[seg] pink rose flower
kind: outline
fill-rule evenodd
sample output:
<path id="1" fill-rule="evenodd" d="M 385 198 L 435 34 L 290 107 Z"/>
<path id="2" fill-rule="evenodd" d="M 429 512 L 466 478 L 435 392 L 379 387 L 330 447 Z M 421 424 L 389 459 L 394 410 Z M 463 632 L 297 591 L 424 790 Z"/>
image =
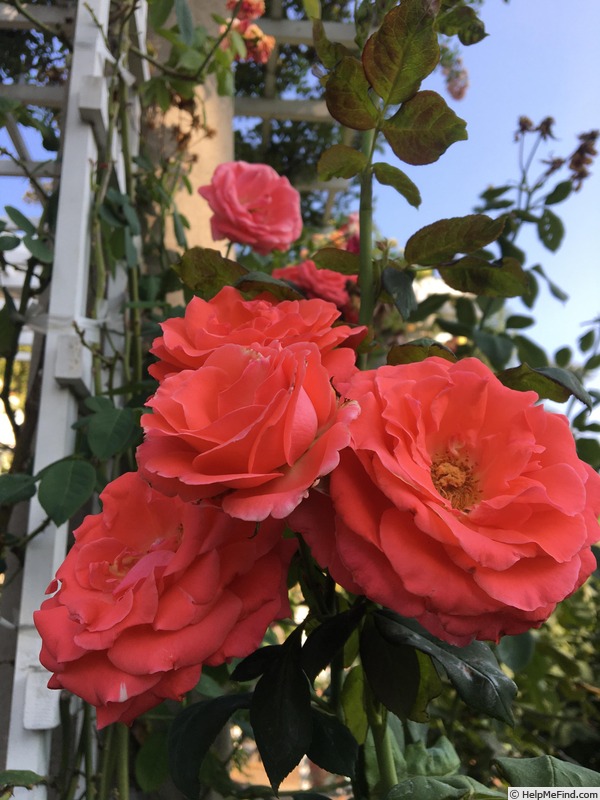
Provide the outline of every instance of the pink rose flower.
<path id="1" fill-rule="evenodd" d="M 249 245 L 259 254 L 265 255 L 276 249 L 286 250 L 300 235 L 302 231 L 299 193 L 292 187 L 287 178 L 279 176 L 275 170 L 265 164 L 254 164 L 238 161 L 221 164 L 216 168 L 210 184 L 199 188 L 198 192 L 209 204 L 212 211 L 211 228 L 213 239 L 228 239 L 232 242 Z"/>
<path id="2" fill-rule="evenodd" d="M 318 298 L 334 303 L 341 312 L 346 320 L 354 322 L 358 319 L 357 310 L 353 307 L 347 285 L 357 284 L 357 275 L 344 275 L 338 272 L 324 268 L 318 268 L 313 260 L 306 260 L 296 265 L 291 265 L 273 270 L 272 277 L 290 282 L 309 298 Z"/>
<path id="3" fill-rule="evenodd" d="M 308 492 L 308 488 L 338 465 L 339 451 L 349 442 L 348 423 L 359 411 L 356 403 L 340 403 L 331 383 L 331 372 L 323 365 L 318 347 L 312 343 L 298 343 L 287 347 L 227 344 L 213 351 L 199 368 L 167 376 L 147 405 L 154 411 L 141 417 L 146 439 L 137 450 L 138 465 L 145 478 L 160 491 L 190 501 L 222 495 L 223 508 L 230 515 L 248 520 L 262 520 L 271 515 L 279 519 L 288 515 Z M 342 348 L 336 351 L 336 377 L 343 382 L 356 370 L 353 350 Z"/>
<path id="4" fill-rule="evenodd" d="M 239 0 L 227 0 L 226 5 L 226 9 L 232 12 L 237 9 L 236 18 L 240 20 L 252 20 L 262 16 L 265 12 L 265 4 L 264 0 L 242 0 L 241 5 L 239 4 Z"/>
<path id="5" fill-rule="evenodd" d="M 194 505 L 160 495 L 134 473 L 127 473 L 108 485 L 102 494 L 103 512 L 87 517 L 75 533 L 75 542 L 47 592 L 57 592 L 44 602 L 33 618 L 42 638 L 41 663 L 53 673 L 48 687 L 70 691 L 97 707 L 98 728 L 119 720 L 128 723 L 166 698 L 179 699 L 199 681 L 202 664 L 215 665 L 249 654 L 259 645 L 270 622 L 289 614 L 286 579 L 294 543 L 282 539 L 282 523 L 270 520 L 259 526 L 230 518 L 213 503 Z"/>
<path id="6" fill-rule="evenodd" d="M 596 567 L 590 547 L 599 537 L 600 477 L 578 458 L 566 418 L 546 412 L 533 391 L 523 393 L 506 388 L 481 362 L 473 358 L 454 363 L 433 357 L 422 362 L 356 373 L 346 396 L 359 402 L 362 412 L 350 425 L 352 440 L 330 480 L 331 500 L 316 493 L 296 511 L 290 524 L 304 535 L 316 558 L 341 585 L 409 617 L 416 617 L 431 633 L 453 644 L 464 645 L 474 638 L 492 640 L 539 626 L 562 600 L 576 590 Z"/>
<path id="7" fill-rule="evenodd" d="M 338 356 L 328 354 L 339 346 L 356 348 L 368 332 L 364 326 L 353 328 L 343 325 L 334 325 L 341 315 L 333 304 L 319 300 L 285 301 L 278 303 L 268 294 L 251 300 L 244 300 L 240 292 L 232 287 L 225 287 L 208 302 L 196 296 L 188 303 L 184 317 L 170 319 L 162 323 L 162 335 L 155 340 L 151 352 L 160 360 L 149 367 L 150 374 L 161 382 L 170 373 L 186 369 L 195 369 L 203 365 L 207 357 L 219 346 L 232 343 L 247 347 L 253 344 L 268 345 L 278 342 L 283 346 L 305 342 L 313 342 L 320 351 L 325 364 Z"/>
<path id="8" fill-rule="evenodd" d="M 264 64 L 268 61 L 271 54 L 275 48 L 276 42 L 275 37 L 265 34 L 263 31 L 256 23 L 251 22 L 247 22 L 242 34 L 247 51 L 246 58 L 260 64 Z"/>

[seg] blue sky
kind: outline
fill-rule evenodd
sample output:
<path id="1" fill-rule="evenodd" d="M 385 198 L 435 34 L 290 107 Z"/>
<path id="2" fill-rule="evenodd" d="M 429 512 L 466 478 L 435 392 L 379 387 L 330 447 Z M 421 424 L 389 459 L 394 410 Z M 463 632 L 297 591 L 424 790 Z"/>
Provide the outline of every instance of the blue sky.
<path id="1" fill-rule="evenodd" d="M 441 92 L 458 115 L 467 121 L 469 141 L 455 143 L 434 165 L 412 168 L 402 164 L 391 154 L 390 162 L 403 169 L 418 184 L 424 201 L 418 211 L 412 208 L 387 187 L 379 188 L 376 220 L 382 233 L 397 240 L 401 246 L 419 228 L 441 218 L 470 214 L 480 192 L 490 185 L 500 186 L 517 177 L 517 146 L 512 142 L 520 115 L 529 116 L 536 124 L 548 115 L 554 117 L 556 140 L 540 151 L 541 157 L 567 155 L 576 148 L 578 133 L 600 128 L 600 52 L 600 2 L 596 0 L 510 0 L 487 0 L 480 12 L 489 36 L 479 44 L 463 49 L 463 59 L 471 77 L 466 98 L 456 102 L 446 95 L 441 77 L 436 72 L 422 86 Z M 550 353 L 563 344 L 573 344 L 581 332 L 581 323 L 600 315 L 600 159 L 580 192 L 571 195 L 566 202 L 552 208 L 565 222 L 566 236 L 559 250 L 554 255 L 540 246 L 534 233 L 520 240 L 530 259 L 528 264 L 542 263 L 549 276 L 571 295 L 566 305 L 552 298 L 545 289 L 535 312 L 540 324 L 528 330 Z M 517 312 L 526 310 L 518 299 L 513 303 Z"/>

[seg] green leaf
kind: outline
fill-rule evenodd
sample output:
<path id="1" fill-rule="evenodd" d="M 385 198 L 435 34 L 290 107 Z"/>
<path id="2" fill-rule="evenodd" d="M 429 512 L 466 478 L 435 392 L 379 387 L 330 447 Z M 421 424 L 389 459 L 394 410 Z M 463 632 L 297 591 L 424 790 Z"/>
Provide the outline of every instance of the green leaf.
<path id="1" fill-rule="evenodd" d="M 571 396 L 575 396 L 591 410 L 593 403 L 592 399 L 579 380 L 571 371 L 557 367 L 544 367 L 532 368 L 525 362 L 518 367 L 501 372 L 497 376 L 502 383 L 510 388 L 521 391 L 533 390 L 543 399 L 547 399 L 557 402 L 566 402 Z"/>
<path id="2" fill-rule="evenodd" d="M 510 185 L 506 185 L 499 187 L 491 187 L 483 191 L 479 196 L 481 198 L 486 201 L 492 201 L 500 197 L 512 188 Z"/>
<path id="3" fill-rule="evenodd" d="M 186 237 L 185 230 L 182 218 L 179 212 L 175 208 L 173 211 L 173 224 L 175 236 L 178 245 L 183 248 L 187 248 L 187 241 Z"/>
<path id="4" fill-rule="evenodd" d="M 457 321 L 468 327 L 472 327 L 477 324 L 478 320 L 476 308 L 473 302 L 470 298 L 458 296 L 455 303 Z"/>
<path id="5" fill-rule="evenodd" d="M 33 238 L 31 235 L 27 234 L 23 238 L 23 243 L 34 257 L 41 262 L 47 264 L 52 263 L 53 259 L 53 252 L 40 238 Z"/>
<path id="6" fill-rule="evenodd" d="M 11 206 L 6 206 L 5 211 L 8 217 L 14 222 L 18 229 L 23 231 L 26 234 L 35 235 L 37 230 L 36 226 L 21 212 L 17 209 Z"/>
<path id="7" fill-rule="evenodd" d="M 365 76 L 361 62 L 350 56 L 344 56 L 330 75 L 327 81 L 325 89 L 325 98 L 328 110 L 333 118 L 345 126 L 354 130 L 369 130 L 375 127 L 378 121 L 378 112 L 369 95 L 370 86 Z"/>
<path id="8" fill-rule="evenodd" d="M 424 266 L 435 265 L 451 260 L 458 253 L 472 253 L 497 239 L 501 235 L 505 222 L 503 216 L 495 220 L 479 213 L 466 216 L 440 220 L 422 228 L 410 237 L 406 244 L 404 253 L 406 260 L 410 263 Z"/>
<path id="9" fill-rule="evenodd" d="M 419 664 L 420 678 L 417 695 L 415 702 L 408 715 L 409 720 L 420 723 L 428 723 L 430 719 L 428 708 L 430 701 L 437 697 L 441 694 L 443 687 L 434 664 L 430 656 L 420 651 L 416 651 Z"/>
<path id="10" fill-rule="evenodd" d="M 404 162 L 414 165 L 422 165 L 436 162 L 450 145 L 458 141 L 467 139 L 466 122 L 457 116 L 448 106 L 440 95 L 430 90 L 420 92 L 403 104 L 397 112 L 383 123 L 381 129 L 393 152 Z"/>
<path id="11" fill-rule="evenodd" d="M 19 101 L 10 98 L 0 97 L 0 126 L 6 126 L 6 115 L 11 114 L 20 109 L 21 105 Z"/>
<path id="12" fill-rule="evenodd" d="M 421 196 L 418 187 L 410 180 L 406 174 L 399 169 L 386 163 L 378 162 L 373 165 L 374 175 L 378 182 L 383 185 L 389 185 L 396 189 L 408 202 L 413 207 L 418 208 L 421 203 Z"/>
<path id="13" fill-rule="evenodd" d="M 397 309 L 404 320 L 408 319 L 411 313 L 417 309 L 418 305 L 413 287 L 414 273 L 403 270 L 398 270 L 391 267 L 386 267 L 382 273 L 382 284 L 385 289 L 391 296 Z"/>
<path id="14" fill-rule="evenodd" d="M 323 769 L 331 773 L 354 778 L 356 761 L 358 756 L 358 743 L 348 728 L 334 716 L 323 712 L 313 707 L 311 711 L 312 717 L 312 739 L 306 754 L 309 759 Z"/>
<path id="15" fill-rule="evenodd" d="M 360 654 L 365 676 L 374 695 L 385 707 L 404 720 L 407 717 L 414 705 L 417 698 L 420 676 L 419 662 L 415 650 L 406 644 L 392 642 L 388 637 L 384 637 L 372 620 L 368 620 L 361 633 L 360 642 Z"/>
<path id="16" fill-rule="evenodd" d="M 468 6 L 461 5 L 441 15 L 438 19 L 438 30 L 445 35 L 450 36 L 457 35 L 461 43 L 466 46 L 478 43 L 487 36 L 483 22 L 479 19 L 474 9 Z"/>
<path id="17" fill-rule="evenodd" d="M 482 330 L 475 330 L 473 334 L 473 339 L 475 344 L 488 359 L 496 371 L 505 367 L 512 355 L 514 347 L 513 341 L 507 336 L 503 334 L 496 334 Z"/>
<path id="18" fill-rule="evenodd" d="M 17 248 L 21 242 L 21 239 L 17 236 L 10 234 L 5 234 L 0 237 L 0 251 L 7 251 Z"/>
<path id="19" fill-rule="evenodd" d="M 20 328 L 19 317 L 13 298 L 7 289 L 3 287 L 1 292 L 4 296 L 4 304 L 0 310 L 0 357 L 11 357 L 16 345 Z"/>
<path id="20" fill-rule="evenodd" d="M 600 469 L 600 442 L 596 439 L 581 437 L 576 440 L 576 448 L 578 457 L 590 465 L 593 469 L 598 470 Z"/>
<path id="21" fill-rule="evenodd" d="M 320 0 L 303 0 L 303 5 L 304 11 L 307 17 L 312 20 L 321 20 L 321 7 Z"/>
<path id="22" fill-rule="evenodd" d="M 114 408 L 113 402 L 107 397 L 100 395 L 96 396 L 91 396 L 86 398 L 84 402 L 85 407 L 89 409 L 90 411 L 95 412 L 109 411 Z"/>
<path id="23" fill-rule="evenodd" d="M 177 63 L 176 68 L 185 72 L 195 74 L 201 67 L 205 59 L 204 54 L 200 51 L 192 49 L 186 49 L 181 55 Z M 232 41 L 236 50 L 239 48 L 241 38 L 237 31 L 232 31 Z M 243 51 L 246 51 L 245 45 L 242 43 Z M 242 52 L 241 56 L 244 57 L 247 52 Z"/>
<path id="24" fill-rule="evenodd" d="M 394 345 L 388 353 L 387 364 L 394 365 L 412 363 L 422 361 L 429 357 L 434 356 L 440 357 L 453 362 L 457 360 L 456 355 L 448 348 L 436 340 L 424 337 L 401 345 Z"/>
<path id="25" fill-rule="evenodd" d="M 10 788 L 18 786 L 30 789 L 42 783 L 46 783 L 47 778 L 29 770 L 5 770 L 0 772 L 0 790 L 5 791 Z"/>
<path id="26" fill-rule="evenodd" d="M 368 719 L 366 714 L 364 698 L 364 672 L 361 665 L 356 665 L 346 674 L 342 688 L 341 697 L 341 703 L 345 721 L 348 728 L 359 744 L 364 744 L 369 727 Z"/>
<path id="27" fill-rule="evenodd" d="M 434 13 L 431 2 L 427 0 L 403 0 L 402 4 L 395 7 L 385 16 L 380 28 L 367 40 L 363 53 L 363 64 L 367 79 L 386 105 L 395 105 L 406 101 L 413 97 L 418 90 L 423 79 L 432 72 L 439 60 L 440 51 L 436 34 L 433 27 Z"/>
<path id="28" fill-rule="evenodd" d="M 300 636 L 302 629 L 298 627 L 287 640 L 281 658 L 271 665 L 256 685 L 250 709 L 250 719 L 258 750 L 273 790 L 277 792 L 281 782 L 299 763 L 310 747 L 312 736 L 312 717 L 310 699 L 310 684 L 300 665 Z"/>
<path id="29" fill-rule="evenodd" d="M 166 731 L 156 730 L 149 734 L 142 743 L 135 757 L 134 767 L 135 779 L 142 791 L 146 793 L 157 791 L 169 777 L 169 767 Z"/>
<path id="30" fill-rule="evenodd" d="M 123 213 L 127 221 L 130 231 L 133 236 L 138 236 L 141 232 L 141 226 L 136 212 L 133 207 L 129 202 L 125 202 L 122 206 Z"/>
<path id="31" fill-rule="evenodd" d="M 535 368 L 546 367 L 549 365 L 548 358 L 544 350 L 534 342 L 522 335 L 514 335 L 513 340 L 516 346 L 519 359 L 531 367 Z"/>
<path id="32" fill-rule="evenodd" d="M 197 800 L 200 792 L 199 770 L 214 741 L 233 713 L 239 709 L 249 707 L 251 696 L 250 692 L 241 694 L 227 695 L 193 704 L 176 716 L 169 731 L 168 752 L 170 773 L 177 788 L 191 800 Z"/>
<path id="33" fill-rule="evenodd" d="M 584 364 L 584 371 L 592 371 L 598 369 L 600 366 L 600 354 L 595 354 L 597 355 L 593 355 L 586 360 Z"/>
<path id="34" fill-rule="evenodd" d="M 595 332 L 593 329 L 588 331 L 584 334 L 578 339 L 578 346 L 582 353 L 585 353 L 593 347 L 595 340 Z"/>
<path id="35" fill-rule="evenodd" d="M 359 271 L 359 256 L 354 253 L 334 247 L 326 247 L 317 251 L 312 255 L 312 259 L 319 268 L 325 268 L 347 275 L 357 275 Z"/>
<path id="36" fill-rule="evenodd" d="M 194 24 L 192 14 L 189 6 L 187 0 L 174 0 L 175 13 L 178 27 L 182 40 L 186 45 L 191 46 L 194 44 Z"/>
<path id="37" fill-rule="evenodd" d="M 520 672 L 526 668 L 532 659 L 535 648 L 535 641 L 531 632 L 527 631 L 521 634 L 512 636 L 504 636 L 496 647 L 496 651 L 502 662 L 506 664 L 514 673 Z"/>
<path id="38" fill-rule="evenodd" d="M 411 314 L 410 322 L 417 322 L 422 321 L 436 312 L 448 301 L 450 295 L 446 294 L 433 294 L 428 297 L 419 304 L 416 311 Z"/>
<path id="39" fill-rule="evenodd" d="M 13 505 L 18 502 L 25 501 L 32 497 L 35 493 L 35 480 L 32 476 L 25 474 L 18 474 L 6 474 L 0 475 L 0 505 Z"/>
<path id="40" fill-rule="evenodd" d="M 90 418 L 87 428 L 87 439 L 93 454 L 101 460 L 106 460 L 123 451 L 129 446 L 131 438 L 137 429 L 137 417 L 131 408 L 116 409 L 111 403 L 111 407 L 94 414 Z"/>
<path id="41" fill-rule="evenodd" d="M 491 297 L 510 297 L 521 296 L 528 289 L 528 278 L 517 259 L 503 258 L 498 262 L 492 263 L 474 256 L 465 256 L 449 266 L 439 268 L 440 275 L 446 284 L 457 290 Z"/>
<path id="42" fill-rule="evenodd" d="M 320 180 L 327 181 L 335 177 L 348 179 L 353 177 L 366 167 L 368 162 L 366 156 L 360 151 L 352 147 L 341 144 L 336 144 L 326 150 L 321 156 L 317 165 L 317 171 Z"/>
<path id="43" fill-rule="evenodd" d="M 236 262 L 225 258 L 216 250 L 198 247 L 194 247 L 184 253 L 179 263 L 172 268 L 179 276 L 183 283 L 195 293 L 205 299 L 209 299 L 219 292 L 225 285 L 234 284 L 236 280 L 247 275 L 248 271 Z"/>
<path id="44" fill-rule="evenodd" d="M 56 525 L 60 525 L 67 521 L 91 496 L 94 490 L 96 482 L 96 473 L 94 467 L 88 462 L 78 459 L 66 459 L 50 465 L 42 471 L 38 494 L 39 501 L 45 511 Z"/>
<path id="45" fill-rule="evenodd" d="M 443 777 L 455 774 L 459 769 L 461 765 L 460 759 L 453 745 L 446 736 L 440 736 L 433 747 L 428 747 L 422 742 L 418 742 L 407 745 L 404 752 L 409 775 L 419 775 Z"/>
<path id="46" fill-rule="evenodd" d="M 440 640 L 430 634 L 414 620 L 405 618 L 385 609 L 374 614 L 379 630 L 391 642 L 410 645 L 423 652 L 427 653 L 442 666 L 461 698 L 472 708 L 509 724 L 513 723 L 511 705 L 518 689 L 500 668 L 489 646 L 482 642 L 476 641 L 465 647 L 456 647 Z"/>
<path id="47" fill-rule="evenodd" d="M 317 19 L 313 18 L 313 40 L 316 52 L 323 65 L 328 69 L 333 69 L 344 57 L 352 55 L 350 51 L 344 46 L 338 43 L 329 41 L 325 32 L 324 25 L 320 18 Z"/>
<path id="48" fill-rule="evenodd" d="M 522 266 L 526 261 L 526 255 L 524 251 L 516 246 L 516 245 L 507 238 L 507 232 L 505 231 L 503 235 L 498 239 L 498 244 L 500 248 L 500 251 L 503 257 L 508 257 L 515 258 Z"/>
<path id="49" fill-rule="evenodd" d="M 548 755 L 530 758 L 495 758 L 495 763 L 502 776 L 513 786 L 527 787 L 531 786 L 540 787 L 600 787 L 600 773 L 591 770 L 574 763 L 568 763 Z"/>
<path id="50" fill-rule="evenodd" d="M 571 362 L 573 354 L 571 348 L 567 346 L 557 349 L 554 355 L 554 360 L 558 367 L 564 368 L 568 366 Z"/>
<path id="51" fill-rule="evenodd" d="M 337 653 L 341 651 L 350 636 L 356 628 L 363 616 L 365 609 L 364 605 L 360 605 L 352 609 L 343 612 L 325 620 L 310 633 L 301 651 L 301 662 L 303 669 L 309 680 L 313 682 L 322 670 L 330 663 Z"/>
<path id="52" fill-rule="evenodd" d="M 433 800 L 506 800 L 507 794 L 506 790 L 490 789 L 477 781 L 465 775 L 453 775 L 442 778 L 438 778 L 423 776 L 415 776 L 402 781 L 391 789 L 384 800 Z"/>
<path id="53" fill-rule="evenodd" d="M 506 320 L 505 325 L 507 329 L 523 329 L 529 327 L 535 323 L 534 318 L 528 316 L 516 315 L 510 315 Z"/>
<path id="54" fill-rule="evenodd" d="M 261 271 L 250 271 L 245 274 L 233 282 L 233 285 L 242 292 L 255 296 L 264 292 L 269 292 L 280 301 L 285 300 L 295 300 L 303 298 L 303 295 L 294 288 L 286 281 L 274 278 L 270 275 Z"/>
<path id="55" fill-rule="evenodd" d="M 460 800 L 465 797 L 465 790 L 461 787 L 456 787 L 438 779 L 419 775 L 402 781 L 391 789 L 385 796 L 384 800 L 425 800 Z"/>
<path id="56" fill-rule="evenodd" d="M 565 200 L 571 193 L 573 186 L 570 180 L 566 180 L 557 184 L 553 190 L 548 194 L 545 200 L 545 204 L 548 205 L 559 203 Z"/>
<path id="57" fill-rule="evenodd" d="M 231 675 L 231 680 L 243 682 L 253 680 L 263 674 L 267 669 L 271 665 L 281 657 L 282 653 L 282 645 L 268 645 L 259 648 L 251 654 L 238 663 Z"/>
<path id="58" fill-rule="evenodd" d="M 546 208 L 539 220 L 537 228 L 540 240 L 548 250 L 555 252 L 560 247 L 565 233 L 565 229 L 561 220 L 552 212 Z"/>
<path id="59" fill-rule="evenodd" d="M 569 295 L 561 289 L 561 288 L 551 281 L 545 273 L 541 265 L 538 264 L 532 267 L 530 271 L 535 272 L 543 277 L 546 281 L 549 289 L 552 295 L 557 299 L 563 302 L 567 301 L 569 299 Z"/>
<path id="60" fill-rule="evenodd" d="M 124 224 L 122 220 L 118 218 L 112 210 L 110 206 L 104 203 L 98 208 L 98 214 L 101 219 L 109 225 L 114 228 L 121 228 Z"/>
<path id="61" fill-rule="evenodd" d="M 148 16 L 150 25 L 155 31 L 163 26 L 167 19 L 173 8 L 173 0 L 151 0 L 148 4 Z"/>

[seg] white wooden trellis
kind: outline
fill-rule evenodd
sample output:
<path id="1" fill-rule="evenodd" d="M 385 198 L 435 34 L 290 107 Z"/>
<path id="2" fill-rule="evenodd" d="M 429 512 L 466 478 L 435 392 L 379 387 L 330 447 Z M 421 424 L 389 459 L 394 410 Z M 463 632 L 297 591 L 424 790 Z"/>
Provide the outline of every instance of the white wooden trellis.
<path id="1" fill-rule="evenodd" d="M 104 148 L 108 110 L 107 73 L 123 66 L 114 65 L 103 41 L 108 24 L 110 0 L 78 0 L 77 9 L 28 6 L 34 17 L 52 25 L 58 24 L 72 30 L 73 49 L 68 87 L 4 86 L 2 94 L 30 104 L 64 108 L 63 141 L 53 272 L 50 293 L 41 396 L 34 465 L 35 475 L 48 464 L 73 453 L 74 437 L 72 426 L 77 414 L 77 397 L 91 385 L 91 357 L 72 327 L 75 322 L 93 337 L 97 323 L 86 319 L 90 241 L 90 222 L 95 166 Z M 18 629 L 6 762 L 6 769 L 28 769 L 43 775 L 48 774 L 51 729 L 58 724 L 59 693 L 46 689 L 48 674 L 39 665 L 40 640 L 32 622 L 32 615 L 44 598 L 44 592 L 65 554 L 68 525 L 51 526 L 29 544 L 26 554 Z M 29 170 L 39 176 L 56 174 L 56 164 L 34 164 L 16 126 L 9 126 L 8 130 L 17 151 Z M 0 4 L 0 26 L 8 28 L 28 29 L 32 24 L 6 4 Z M 46 517 L 35 497 L 30 503 L 29 530 L 35 529 Z M 134 21 L 139 45 L 145 43 L 145 4 L 141 4 Z M 122 189 L 123 177 L 119 149 L 116 145 L 107 159 L 114 162 L 116 177 Z M 15 795 L 42 800 L 46 793 L 44 786 L 33 791 L 17 790 Z M 139 109 L 132 105 L 131 122 L 134 134 L 139 132 Z M 15 174 L 15 167 L 4 162 L 0 174 Z"/>

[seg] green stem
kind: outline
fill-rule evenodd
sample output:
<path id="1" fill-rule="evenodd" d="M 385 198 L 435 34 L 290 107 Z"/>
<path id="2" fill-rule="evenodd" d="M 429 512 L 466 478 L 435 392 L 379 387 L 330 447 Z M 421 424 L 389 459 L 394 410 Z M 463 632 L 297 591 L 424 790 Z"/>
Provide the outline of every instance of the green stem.
<path id="1" fill-rule="evenodd" d="M 387 795 L 391 788 L 397 784 L 398 780 L 387 722 L 387 710 L 377 702 L 367 686 L 366 693 L 366 707 L 369 724 L 373 737 L 383 795 Z"/>
<path id="2" fill-rule="evenodd" d="M 94 773 L 94 746 L 93 719 L 91 707 L 88 703 L 84 703 L 84 711 L 82 735 L 84 742 L 84 764 L 85 772 L 86 794 L 87 800 L 96 800 L 97 790 Z"/>
<path id="3" fill-rule="evenodd" d="M 129 800 L 129 729 L 124 723 L 117 723 L 116 728 L 117 760 L 117 785 L 119 800 Z"/>
<path id="4" fill-rule="evenodd" d="M 361 188 L 359 214 L 360 244 L 359 281 L 361 300 L 359 322 L 364 325 L 372 326 L 375 301 L 375 289 L 373 275 L 372 240 L 373 234 L 373 180 L 371 162 L 375 138 L 375 131 L 369 131 L 364 134 L 363 141 L 363 151 L 370 161 L 361 176 Z"/>
<path id="5" fill-rule="evenodd" d="M 114 753 L 113 742 L 115 725 L 109 725 L 106 729 L 104 736 L 102 754 L 99 772 L 99 787 L 97 800 L 107 800 L 109 792 L 110 784 L 114 764 L 113 751 Z"/>

